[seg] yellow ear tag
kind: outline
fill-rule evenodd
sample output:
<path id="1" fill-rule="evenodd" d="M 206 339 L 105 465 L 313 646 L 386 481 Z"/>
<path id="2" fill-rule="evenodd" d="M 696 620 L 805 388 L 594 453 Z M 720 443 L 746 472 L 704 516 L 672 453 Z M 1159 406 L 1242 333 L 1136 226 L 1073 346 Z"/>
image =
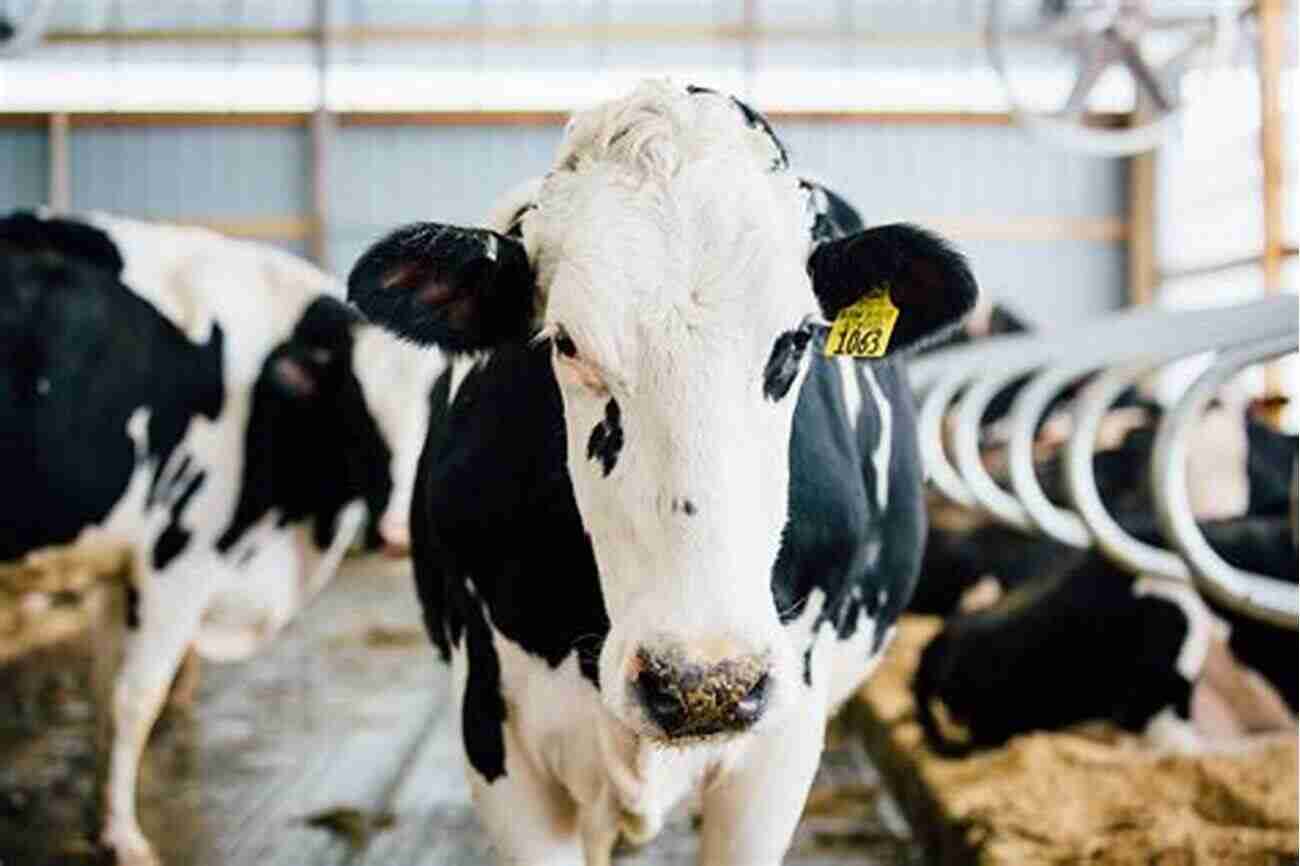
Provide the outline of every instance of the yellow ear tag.
<path id="1" fill-rule="evenodd" d="M 900 310 L 893 304 L 887 283 L 874 287 L 858 301 L 842 309 L 837 316 L 826 339 L 825 354 L 829 358 L 837 355 L 858 358 L 874 358 L 883 356 L 887 350 Z"/>

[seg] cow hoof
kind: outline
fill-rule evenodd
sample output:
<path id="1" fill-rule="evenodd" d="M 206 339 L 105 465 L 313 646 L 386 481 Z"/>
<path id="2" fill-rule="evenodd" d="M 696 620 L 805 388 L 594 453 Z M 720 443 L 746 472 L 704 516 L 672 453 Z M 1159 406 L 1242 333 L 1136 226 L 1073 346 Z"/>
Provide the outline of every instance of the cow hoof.
<path id="1" fill-rule="evenodd" d="M 110 819 L 101 837 L 101 843 L 103 847 L 112 851 L 114 855 L 114 862 L 119 866 L 161 866 L 161 862 L 157 857 L 148 841 L 137 826 L 126 826 Z"/>
<path id="2" fill-rule="evenodd" d="M 640 848 L 657 836 L 662 826 L 662 819 L 654 820 L 645 815 L 626 811 L 620 813 L 620 838 L 618 848 L 624 850 Z"/>

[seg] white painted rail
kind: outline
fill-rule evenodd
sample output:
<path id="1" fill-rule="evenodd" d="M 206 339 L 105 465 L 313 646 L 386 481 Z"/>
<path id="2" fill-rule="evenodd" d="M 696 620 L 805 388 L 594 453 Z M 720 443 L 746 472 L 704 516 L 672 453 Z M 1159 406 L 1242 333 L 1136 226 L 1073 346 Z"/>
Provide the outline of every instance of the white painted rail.
<path id="1" fill-rule="evenodd" d="M 1211 550 L 1192 519 L 1186 491 L 1185 436 L 1214 390 L 1245 365 L 1296 350 L 1300 311 L 1296 296 L 1281 295 L 1230 307 L 1181 311 L 1132 309 L 1040 333 L 1015 335 L 950 348 L 913 360 L 908 372 L 921 401 L 919 424 L 922 457 L 932 484 L 946 498 L 1025 532 L 1039 532 L 1080 549 L 1096 546 L 1106 555 L 1133 571 L 1194 583 L 1204 593 L 1233 608 L 1268 621 L 1295 627 L 1300 604 L 1295 587 L 1233 569 Z M 1161 525 L 1176 550 L 1166 550 L 1132 537 L 1112 518 L 1098 491 L 1091 463 L 1102 418 L 1127 387 L 1170 362 L 1208 352 L 1219 352 L 1219 359 L 1163 420 L 1153 456 Z M 1098 374 L 1069 405 L 1074 427 L 1064 455 L 1066 488 L 1072 509 L 1050 502 L 1034 472 L 1034 441 L 1042 417 L 1065 390 L 1090 374 Z M 1003 488 L 986 470 L 980 451 L 981 420 L 992 401 L 1009 385 L 1026 378 L 1008 416 L 1010 489 Z"/>

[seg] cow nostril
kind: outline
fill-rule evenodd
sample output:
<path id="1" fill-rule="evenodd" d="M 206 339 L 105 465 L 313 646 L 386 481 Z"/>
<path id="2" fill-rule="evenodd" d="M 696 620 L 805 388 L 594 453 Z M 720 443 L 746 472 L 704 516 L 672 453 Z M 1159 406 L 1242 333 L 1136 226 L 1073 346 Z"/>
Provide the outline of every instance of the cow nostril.
<path id="1" fill-rule="evenodd" d="M 753 724 L 762 714 L 766 705 L 770 688 L 770 679 L 767 673 L 763 673 L 749 691 L 738 700 L 735 706 L 735 715 L 738 721 L 744 724 Z"/>
<path id="2" fill-rule="evenodd" d="M 666 732 L 670 734 L 682 725 L 685 719 L 685 712 L 679 695 L 673 690 L 668 688 L 660 677 L 649 671 L 641 671 L 636 678 L 636 686 L 641 702 L 650 718 Z"/>

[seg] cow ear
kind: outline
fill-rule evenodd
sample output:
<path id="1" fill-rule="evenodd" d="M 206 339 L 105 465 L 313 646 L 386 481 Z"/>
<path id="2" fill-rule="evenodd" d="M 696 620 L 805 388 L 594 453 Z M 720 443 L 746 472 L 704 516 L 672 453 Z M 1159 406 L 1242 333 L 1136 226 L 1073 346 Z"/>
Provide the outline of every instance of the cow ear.
<path id="1" fill-rule="evenodd" d="M 408 339 L 452 351 L 470 351 L 529 336 L 535 323 L 535 282 L 523 245 L 517 240 L 487 229 L 454 227 L 435 223 L 415 223 L 399 229 L 372 246 L 354 266 L 348 280 L 348 297 L 370 320 Z"/>
<path id="2" fill-rule="evenodd" d="M 849 317 L 864 311 L 867 317 L 887 322 L 883 340 L 871 340 L 871 357 L 914 349 L 949 332 L 974 308 L 979 290 L 964 257 L 940 237 L 909 224 L 894 224 L 871 228 L 815 247 L 807 263 L 814 289 L 827 321 L 835 322 L 842 313 Z"/>
<path id="3" fill-rule="evenodd" d="M 268 382 L 275 392 L 295 402 L 311 400 L 319 391 L 322 384 L 317 370 L 302 359 L 287 353 L 273 359 L 268 367 Z"/>
<path id="4" fill-rule="evenodd" d="M 336 394 L 345 379 L 350 347 L 331 347 L 298 335 L 279 345 L 267 360 L 263 369 L 262 380 L 274 393 L 295 403 L 302 403 Z"/>

